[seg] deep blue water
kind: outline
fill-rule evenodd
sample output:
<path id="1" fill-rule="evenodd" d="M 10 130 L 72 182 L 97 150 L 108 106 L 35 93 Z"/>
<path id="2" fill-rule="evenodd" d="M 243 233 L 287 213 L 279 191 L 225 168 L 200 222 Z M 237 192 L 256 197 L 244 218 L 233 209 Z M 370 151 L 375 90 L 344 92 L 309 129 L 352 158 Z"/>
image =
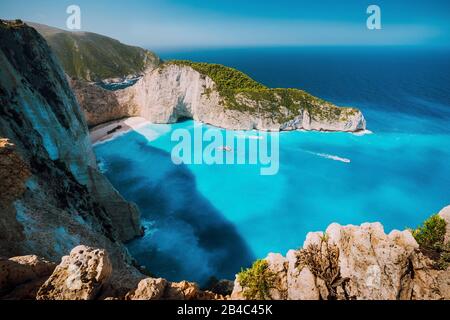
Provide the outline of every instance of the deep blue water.
<path id="1" fill-rule="evenodd" d="M 356 106 L 362 110 L 373 134 L 361 136 L 344 133 L 287 132 L 280 135 L 280 170 L 276 176 L 261 176 L 257 165 L 185 165 L 177 166 L 172 163 L 170 153 L 175 143 L 170 140 L 171 132 L 179 127 L 193 130 L 194 122 L 188 121 L 174 125 L 150 125 L 97 146 L 95 151 L 107 175 L 117 189 L 128 199 L 136 202 L 141 209 L 147 230 L 145 237 L 129 244 L 129 249 L 139 261 L 155 274 L 173 280 L 188 279 L 204 283 L 210 276 L 233 279 L 234 274 L 257 258 L 265 257 L 269 252 L 281 252 L 300 247 L 309 231 L 325 230 L 331 222 L 358 224 L 369 221 L 381 221 L 387 231 L 416 225 L 450 203 L 450 69 L 449 52 L 435 49 L 389 48 L 362 49 L 358 48 L 333 49 L 329 48 L 275 48 L 271 49 L 239 49 L 160 52 L 163 59 L 184 59 L 221 63 L 238 68 L 264 84 L 273 87 L 297 87 L 340 105 Z M 238 132 L 235 139 L 247 139 Z"/>

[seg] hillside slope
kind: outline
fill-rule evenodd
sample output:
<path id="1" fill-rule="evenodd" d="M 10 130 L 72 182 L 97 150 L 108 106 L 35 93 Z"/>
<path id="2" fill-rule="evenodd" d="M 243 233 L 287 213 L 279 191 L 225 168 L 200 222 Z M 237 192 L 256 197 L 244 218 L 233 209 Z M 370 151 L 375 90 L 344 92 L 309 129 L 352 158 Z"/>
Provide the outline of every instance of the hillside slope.
<path id="1" fill-rule="evenodd" d="M 153 53 L 147 50 L 137 47 L 125 45 L 114 39 L 98 34 L 87 32 L 72 32 L 59 29 L 40 24 L 27 22 L 27 24 L 36 29 L 46 40 L 60 61 L 66 73 L 73 78 L 89 81 L 98 81 L 113 78 L 124 78 L 129 76 L 142 74 L 148 68 L 153 68 L 160 64 L 160 59 Z"/>

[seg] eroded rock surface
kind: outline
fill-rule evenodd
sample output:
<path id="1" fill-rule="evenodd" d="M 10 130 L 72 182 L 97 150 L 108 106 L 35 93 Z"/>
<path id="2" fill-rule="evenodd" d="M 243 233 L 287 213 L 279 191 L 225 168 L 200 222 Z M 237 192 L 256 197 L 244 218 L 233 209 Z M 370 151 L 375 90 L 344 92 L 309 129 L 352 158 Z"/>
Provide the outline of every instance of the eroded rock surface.
<path id="1" fill-rule="evenodd" d="M 116 270 L 122 269 L 127 272 L 127 267 L 132 260 L 122 242 L 141 235 L 139 213 L 136 206 L 127 202 L 98 171 L 85 119 L 62 70 L 57 60 L 45 41 L 36 31 L 20 21 L 6 21 L 0 20 L 0 138 L 7 138 L 14 147 L 2 143 L 0 150 L 0 170 L 2 191 L 0 197 L 0 255 L 7 257 L 34 254 L 55 262 L 74 247 L 81 243 L 107 249 Z M 110 199 L 115 204 L 112 208 Z"/>
<path id="2" fill-rule="evenodd" d="M 378 223 L 370 223 L 359 226 L 341 226 L 337 224 L 330 225 L 325 233 L 319 232 L 309 233 L 302 250 L 290 250 L 286 258 L 271 254 L 266 258 L 270 270 L 276 274 L 276 281 L 272 284 L 271 295 L 272 299 L 312 300 L 325 299 L 337 299 L 341 300 L 354 299 L 368 300 L 373 299 L 389 300 L 404 299 L 449 299 L 450 269 L 444 270 L 436 270 L 432 261 L 421 253 L 417 243 L 409 231 L 394 231 L 385 235 L 382 225 Z M 236 278 L 232 299 L 242 299 L 244 290 Z"/>
<path id="3" fill-rule="evenodd" d="M 57 265 L 44 259 L 33 255 L 21 256 L 8 259 L 0 257 L 0 296 L 3 296 L 2 299 L 34 299 L 38 288 L 52 273 L 56 266 Z"/>
<path id="4" fill-rule="evenodd" d="M 58 265 L 50 277 L 39 290 L 37 296 L 37 300 L 91 300 L 96 298 L 105 283 L 110 279 L 112 272 L 112 266 L 108 256 L 105 250 L 91 248 L 84 246 L 78 246 L 72 250 L 69 256 L 63 257 L 61 264 Z"/>
<path id="5" fill-rule="evenodd" d="M 222 300 L 226 298 L 224 296 L 207 291 L 200 290 L 197 284 L 185 281 L 177 282 L 169 282 L 163 279 L 146 278 L 139 283 L 136 289 L 131 291 L 127 294 L 126 299 L 131 300 Z"/>

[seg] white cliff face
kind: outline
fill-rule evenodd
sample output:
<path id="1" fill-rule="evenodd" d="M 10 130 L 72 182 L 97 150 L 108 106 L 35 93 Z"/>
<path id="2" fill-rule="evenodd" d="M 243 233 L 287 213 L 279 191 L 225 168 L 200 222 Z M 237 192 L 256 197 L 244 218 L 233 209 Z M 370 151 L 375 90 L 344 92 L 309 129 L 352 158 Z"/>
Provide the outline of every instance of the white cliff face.
<path id="1" fill-rule="evenodd" d="M 94 85 L 79 81 L 72 81 L 71 85 L 84 111 L 90 126 L 96 125 L 109 121 L 132 116 L 140 116 L 154 123 L 174 123 L 183 118 L 189 118 L 197 121 L 232 130 L 250 130 L 254 129 L 266 131 L 312 130 L 325 131 L 345 131 L 352 132 L 366 129 L 365 119 L 359 110 L 351 108 L 338 108 L 325 102 L 314 105 L 316 111 L 313 115 L 306 109 L 301 107 L 302 102 L 298 101 L 299 107 L 296 112 L 292 112 L 282 105 L 282 98 L 278 96 L 279 104 L 275 103 L 274 109 L 279 111 L 267 111 L 268 101 L 259 100 L 242 93 L 236 94 L 236 100 L 241 104 L 246 106 L 246 110 L 238 110 L 226 107 L 225 98 L 217 91 L 215 82 L 209 77 L 200 73 L 189 66 L 169 63 L 161 66 L 156 69 L 149 69 L 141 79 L 134 85 L 123 90 L 107 91 Z M 337 115 L 332 112 L 336 110 L 340 111 Z"/>
<path id="2" fill-rule="evenodd" d="M 128 105 L 130 109 L 139 110 L 141 116 L 154 123 L 173 123 L 182 118 L 191 118 L 197 121 L 228 129 L 239 130 L 249 130 L 253 129 L 274 131 L 303 129 L 308 130 L 339 131 L 356 131 L 365 129 L 365 120 L 361 113 L 354 109 L 347 109 L 336 119 L 332 121 L 311 117 L 307 110 L 299 110 L 297 115 L 290 114 L 287 109 L 282 111 L 283 115 L 294 119 L 287 121 L 279 120 L 279 115 L 261 111 L 260 104 L 265 102 L 252 99 L 242 94 L 237 94 L 237 100 L 249 107 L 249 111 L 240 111 L 227 108 L 224 103 L 224 99 L 216 89 L 216 85 L 211 78 L 196 71 L 192 67 L 174 64 L 168 64 L 148 73 L 132 87 L 116 92 L 121 105 Z M 327 109 L 328 105 L 317 105 L 317 109 Z"/>
<path id="3" fill-rule="evenodd" d="M 308 234 L 302 250 L 290 250 L 285 258 L 280 255 L 271 254 L 266 258 L 269 268 L 276 276 L 270 292 L 272 299 L 307 300 L 332 299 L 344 300 L 351 299 L 367 300 L 378 299 L 385 300 L 408 299 L 450 299 L 450 267 L 445 270 L 436 270 L 433 262 L 422 254 L 417 243 L 409 231 L 394 231 L 385 235 L 382 225 L 378 223 L 367 223 L 360 226 L 343 226 L 336 224 L 330 225 L 325 233 L 315 232 Z M 237 277 L 231 299 L 243 299 L 243 289 Z"/>
<path id="4" fill-rule="evenodd" d="M 253 117 L 231 110 L 227 110 L 223 108 L 219 93 L 214 89 L 215 83 L 208 77 L 203 75 L 187 66 L 171 65 L 151 71 L 132 87 L 116 92 L 121 105 L 128 105 L 130 109 L 138 109 L 141 117 L 155 123 L 175 123 L 181 119 L 188 118 L 204 123 L 226 128 L 241 129 L 253 129 L 255 126 Z"/>

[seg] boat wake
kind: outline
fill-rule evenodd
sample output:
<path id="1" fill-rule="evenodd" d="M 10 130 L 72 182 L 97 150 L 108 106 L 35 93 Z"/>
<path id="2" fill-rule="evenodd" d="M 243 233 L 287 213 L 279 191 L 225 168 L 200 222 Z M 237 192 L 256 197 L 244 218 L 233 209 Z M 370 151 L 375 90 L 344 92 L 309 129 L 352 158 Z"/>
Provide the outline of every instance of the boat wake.
<path id="1" fill-rule="evenodd" d="M 242 134 L 237 136 L 239 138 L 240 138 L 252 140 L 262 140 L 264 139 L 263 136 L 255 135 L 248 135 Z"/>
<path id="2" fill-rule="evenodd" d="M 307 153 L 321 157 L 327 159 L 333 160 L 335 161 L 339 161 L 345 163 L 351 163 L 351 160 L 346 158 L 340 157 L 336 155 L 334 155 L 323 153 L 318 153 L 310 151 L 306 151 Z"/>

